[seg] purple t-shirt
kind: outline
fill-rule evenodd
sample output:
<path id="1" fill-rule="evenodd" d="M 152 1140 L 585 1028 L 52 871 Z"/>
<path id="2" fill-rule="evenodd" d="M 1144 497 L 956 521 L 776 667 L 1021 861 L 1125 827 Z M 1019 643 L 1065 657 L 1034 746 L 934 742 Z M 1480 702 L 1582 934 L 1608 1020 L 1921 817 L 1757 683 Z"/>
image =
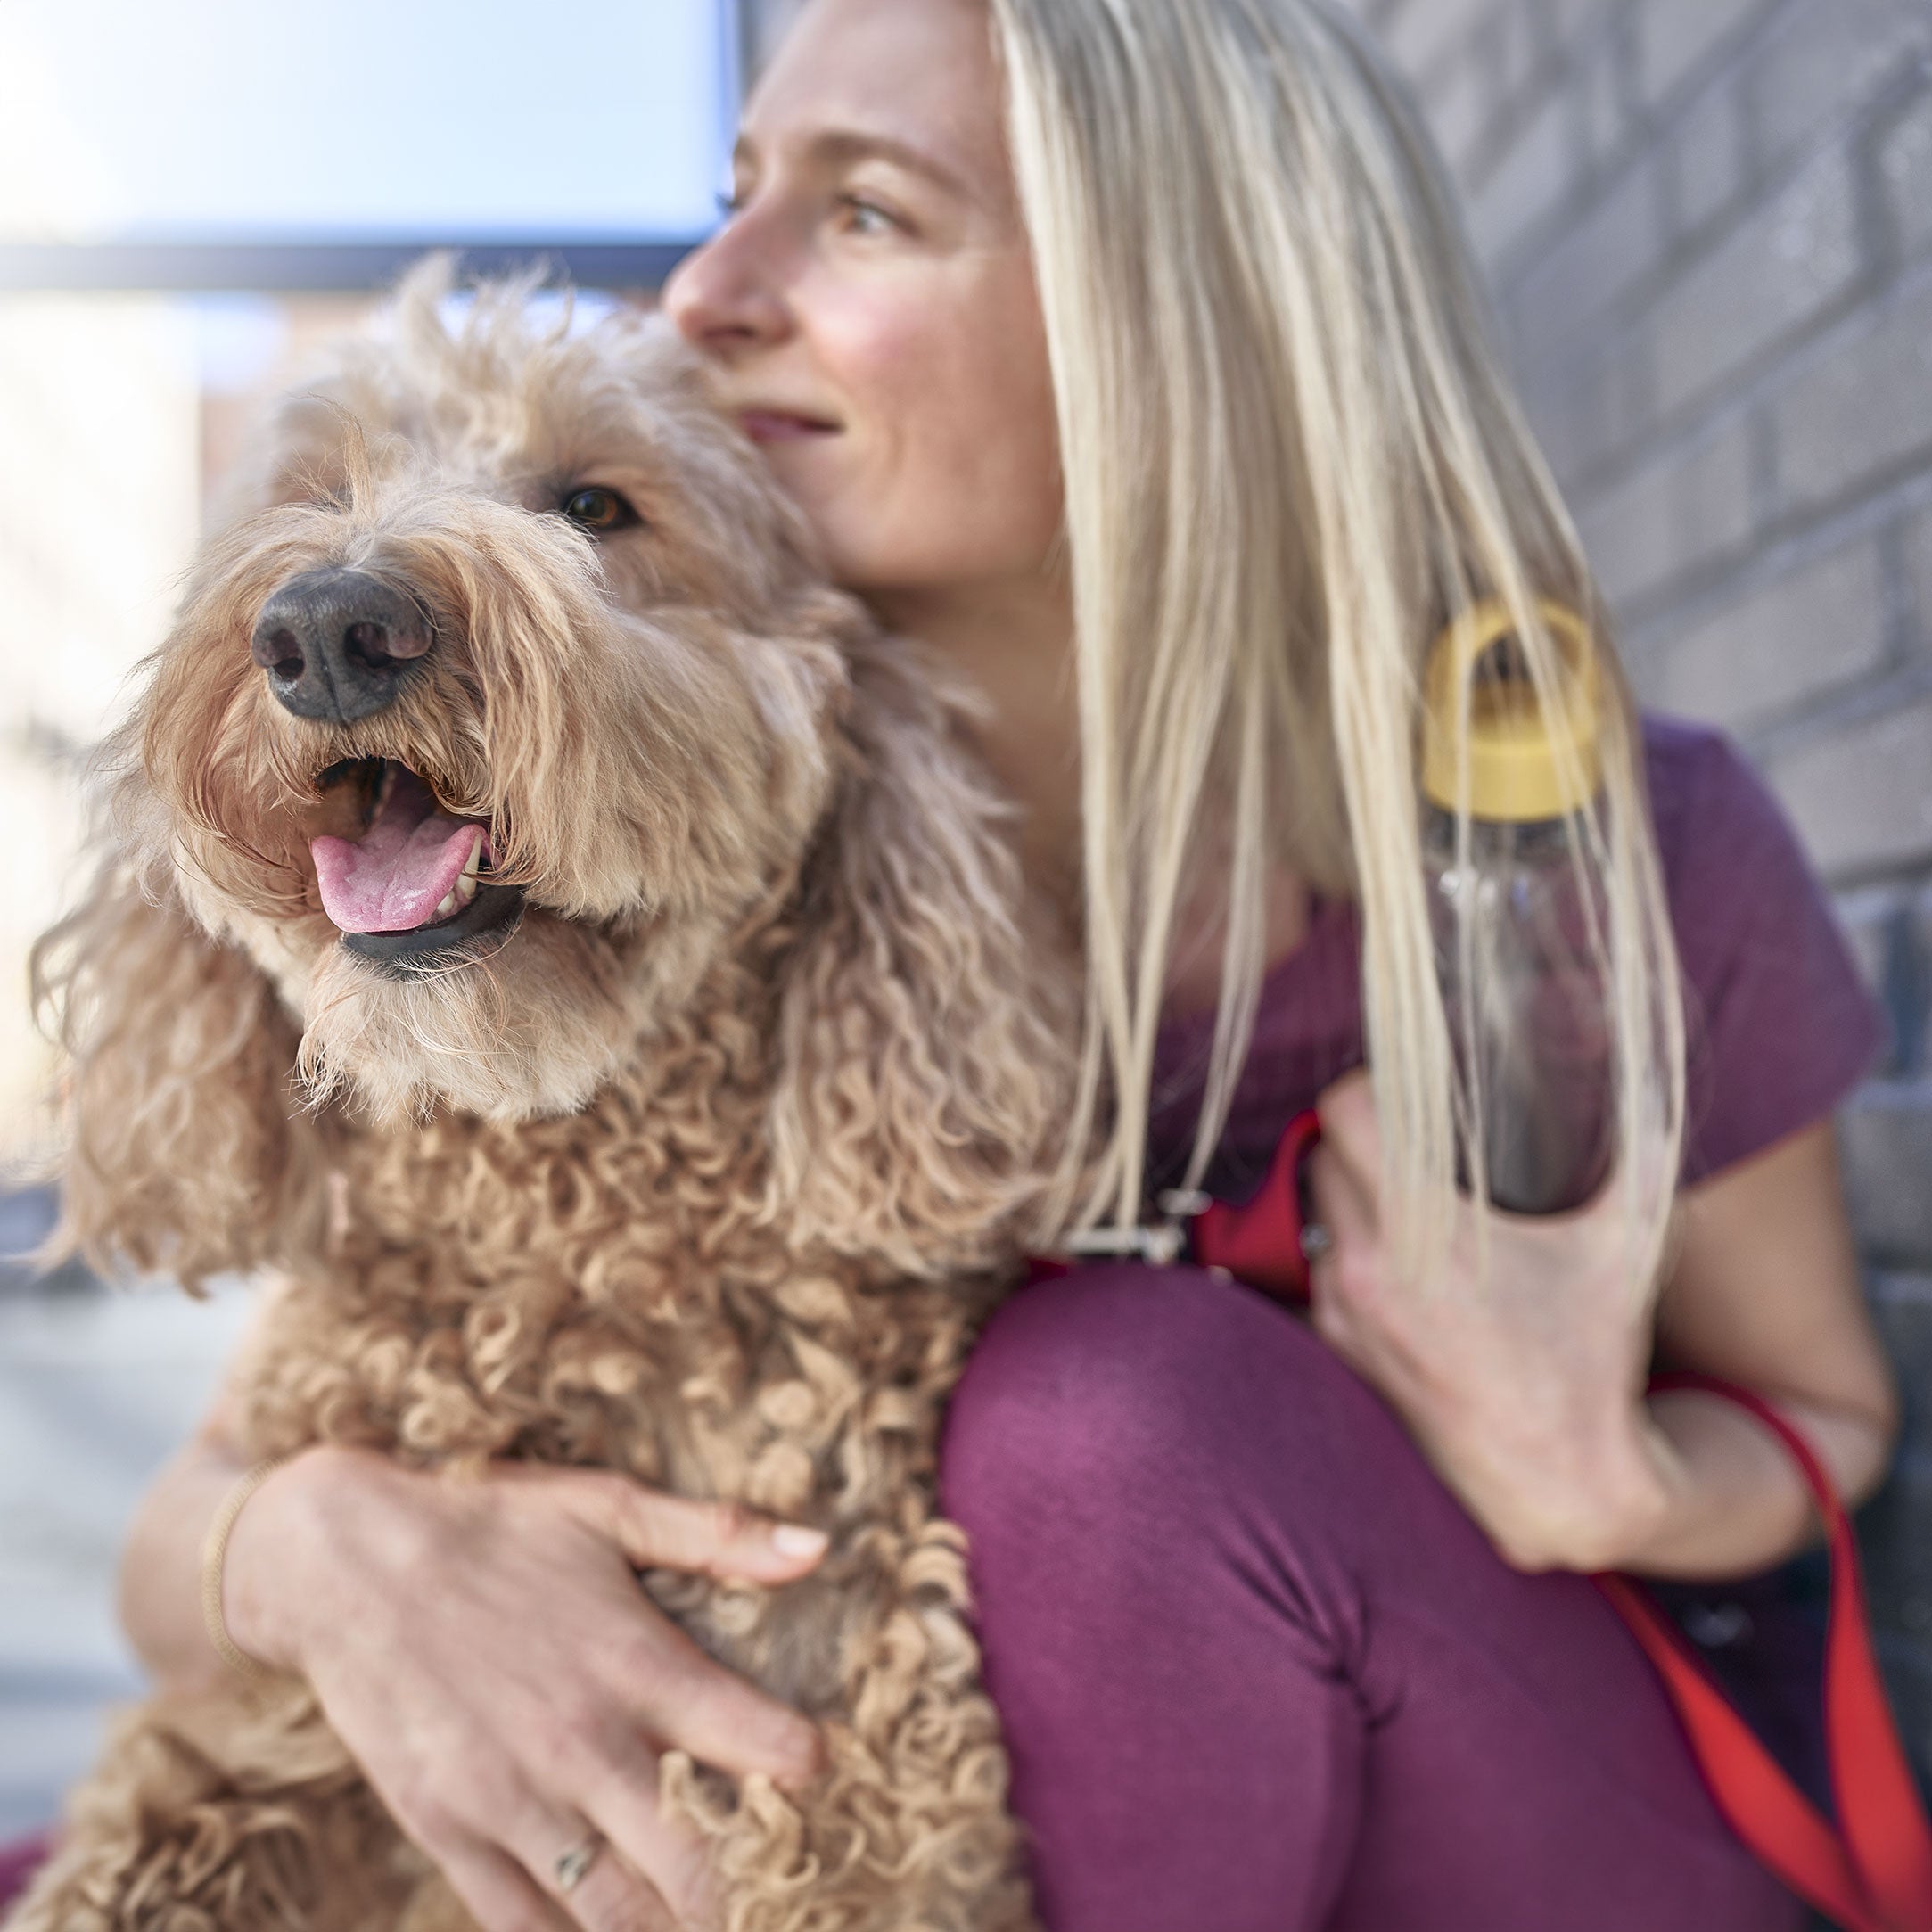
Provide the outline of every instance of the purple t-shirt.
<path id="1" fill-rule="evenodd" d="M 1694 1183 L 1829 1115 L 1872 1068 L 1887 1036 L 1884 1015 L 1859 977 L 1826 897 L 1779 802 L 1724 735 L 1682 720 L 1647 714 L 1641 721 L 1647 778 L 1684 981 L 1689 1082 L 1683 1181 Z M 1239 1198 L 1259 1180 L 1286 1124 L 1340 1075 L 1363 1064 L 1359 918 L 1351 902 L 1317 900 L 1305 941 L 1266 975 L 1253 1044 L 1208 1183 L 1211 1191 Z M 1189 1155 L 1213 1031 L 1211 1014 L 1182 1015 L 1163 1024 L 1157 1047 L 1149 1165 L 1155 1185 L 1171 1185 L 1181 1176 Z"/>

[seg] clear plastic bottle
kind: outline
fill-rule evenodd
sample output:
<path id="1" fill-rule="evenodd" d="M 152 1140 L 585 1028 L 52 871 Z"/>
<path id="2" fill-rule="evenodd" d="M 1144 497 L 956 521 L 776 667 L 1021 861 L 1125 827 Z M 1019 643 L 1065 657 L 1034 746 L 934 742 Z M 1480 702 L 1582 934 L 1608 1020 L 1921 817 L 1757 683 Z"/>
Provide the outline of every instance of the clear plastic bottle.
<path id="1" fill-rule="evenodd" d="M 1544 621 L 1571 657 L 1567 716 L 1546 719 L 1525 678 L 1476 676 L 1476 670 L 1514 629 L 1500 605 L 1484 604 L 1443 636 L 1429 665 L 1422 835 L 1438 977 L 1466 1091 L 1476 1071 L 1489 1197 L 1497 1207 L 1528 1215 L 1567 1212 L 1592 1197 L 1608 1176 L 1614 1145 L 1614 1065 L 1607 991 L 1597 958 L 1565 821 L 1597 810 L 1601 776 L 1598 745 L 1599 672 L 1589 629 L 1573 612 L 1545 604 Z M 1469 845 L 1464 860 L 1457 854 L 1453 723 L 1459 681 L 1471 680 L 1468 760 Z M 1550 739 L 1566 731 L 1577 755 L 1570 773 L 1560 771 Z M 1459 1145 L 1459 1179 L 1470 1185 L 1467 1147 Z M 1606 931 L 1599 898 L 1596 930 Z"/>

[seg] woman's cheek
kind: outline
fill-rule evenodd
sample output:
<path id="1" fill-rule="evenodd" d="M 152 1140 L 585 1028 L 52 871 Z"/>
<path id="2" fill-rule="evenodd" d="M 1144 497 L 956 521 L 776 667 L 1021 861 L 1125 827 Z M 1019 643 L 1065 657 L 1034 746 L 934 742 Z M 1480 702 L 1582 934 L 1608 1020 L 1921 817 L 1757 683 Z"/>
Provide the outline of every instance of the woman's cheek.
<path id="1" fill-rule="evenodd" d="M 1029 280 L 1010 287 L 1011 275 L 936 286 L 878 286 L 843 302 L 823 300 L 815 309 L 816 356 L 847 408 L 849 443 L 827 467 L 820 500 L 804 503 L 840 575 L 857 588 L 940 587 L 1036 570 L 1058 533 L 1061 503 L 1051 385 Z"/>

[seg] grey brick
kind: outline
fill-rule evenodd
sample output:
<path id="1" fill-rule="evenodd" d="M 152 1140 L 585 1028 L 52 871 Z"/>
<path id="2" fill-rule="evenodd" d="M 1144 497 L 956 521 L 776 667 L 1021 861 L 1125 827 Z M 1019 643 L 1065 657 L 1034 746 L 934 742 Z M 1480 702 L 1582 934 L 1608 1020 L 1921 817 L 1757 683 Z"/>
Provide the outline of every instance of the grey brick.
<path id="1" fill-rule="evenodd" d="M 1886 1009 L 1892 1034 L 1883 1063 L 1875 1070 L 1883 1078 L 1903 1078 L 1918 1070 L 1917 1054 L 1923 1035 L 1922 1013 L 1923 983 L 1915 953 L 1914 908 L 1907 892 L 1889 884 L 1841 896 L 1835 907 L 1838 921 L 1863 981 Z"/>
<path id="2" fill-rule="evenodd" d="M 1485 123 L 1485 93 L 1473 62 L 1459 54 L 1443 63 L 1418 95 L 1432 133 L 1453 174 L 1467 185 L 1467 167 Z"/>
<path id="3" fill-rule="evenodd" d="M 1879 1270 L 1868 1279 L 1868 1303 L 1905 1402 L 1906 1417 L 1900 1449 L 1921 1459 L 1922 1475 L 1932 1478 L 1932 1275 Z M 1927 1634 L 1932 1637 L 1932 1624 L 1928 1624 Z"/>
<path id="4" fill-rule="evenodd" d="M 1747 78 L 1762 166 L 1777 167 L 1793 150 L 1833 123 L 1847 122 L 1896 70 L 1932 48 L 1932 14 L 1921 0 L 1805 0 L 1772 27 L 1752 57 Z"/>
<path id="5" fill-rule="evenodd" d="M 1743 369 L 1771 348 L 1840 303 L 1861 278 L 1865 267 L 1854 172 L 1847 155 L 1827 153 L 1694 265 L 1660 300 L 1654 314 L 1659 407 L 1667 415 L 1722 378 Z"/>
<path id="6" fill-rule="evenodd" d="M 1548 29 L 1554 44 L 1560 47 L 1567 46 L 1599 26 L 1617 9 L 1618 0 L 1547 0 Z"/>
<path id="7" fill-rule="evenodd" d="M 1639 77 L 1646 100 L 1654 103 L 1668 95 L 1722 40 L 1765 11 L 1768 0 L 1642 0 L 1636 12 Z"/>
<path id="8" fill-rule="evenodd" d="M 1615 45 L 1607 37 L 1600 37 L 1592 45 L 1579 47 L 1571 56 L 1567 94 L 1579 148 L 1591 171 L 1602 171 L 1623 149 L 1629 134 L 1629 119 L 1619 77 Z"/>
<path id="9" fill-rule="evenodd" d="M 1421 4 L 1411 4 L 1394 15 L 1383 29 L 1383 38 L 1399 64 L 1412 75 L 1430 70 L 1446 49 L 1465 44 L 1476 27 L 1497 9 L 1498 0 L 1421 0 Z"/>
<path id="10" fill-rule="evenodd" d="M 1841 728 L 1805 746 L 1767 760 L 1768 776 L 1795 819 L 1820 870 L 1828 879 L 1910 867 L 1932 856 L 1932 697 L 1920 697 Z"/>
<path id="11" fill-rule="evenodd" d="M 1876 151 L 1877 174 L 1883 191 L 1892 234 L 1902 258 L 1909 260 L 1932 248 L 1932 91 L 1883 134 Z"/>
<path id="12" fill-rule="evenodd" d="M 1932 652 L 1932 509 L 1907 520 L 1901 533 L 1909 614 L 1920 650 Z"/>
<path id="13" fill-rule="evenodd" d="M 1535 313 L 1519 303 L 1512 316 L 1513 337 L 1525 372 L 1519 385 L 1555 473 L 1565 489 L 1582 491 L 1610 462 L 1638 448 L 1648 432 L 1650 417 L 1646 357 L 1648 341 L 1641 330 L 1594 331 L 1584 336 L 1585 358 L 1569 364 L 1550 359 L 1550 333 Z"/>
<path id="14" fill-rule="evenodd" d="M 1847 1201 L 1862 1249 L 1889 1267 L 1932 1268 L 1932 1081 L 1870 1081 L 1846 1105 L 1840 1116 L 1839 1133 Z"/>
<path id="15" fill-rule="evenodd" d="M 1910 1369 L 1901 1365 L 1900 1380 L 1907 1413 L 1907 1437 L 1887 1483 L 1859 1513 L 1857 1525 L 1866 1584 L 1875 1629 L 1880 1636 L 1887 1681 L 1903 1728 L 1921 1758 L 1932 1741 L 1932 1681 L 1924 1681 L 1932 1651 L 1932 1462 L 1926 1459 L 1919 1415 L 1923 1415 L 1923 1385 L 1912 1386 Z"/>
<path id="16" fill-rule="evenodd" d="M 1652 366 L 1653 349 L 1650 332 L 1640 323 L 1614 332 L 1604 378 L 1605 414 L 1603 427 L 1606 459 L 1628 458 L 1648 445 L 1656 418 Z"/>
<path id="17" fill-rule="evenodd" d="M 1918 894 L 1908 917 L 1905 984 L 1899 995 L 1903 1007 L 1901 1030 L 1907 1037 L 1911 1072 L 1932 1073 L 1932 884 Z"/>
<path id="18" fill-rule="evenodd" d="M 1746 420 L 1737 416 L 1692 447 L 1674 447 L 1580 514 L 1587 550 L 1608 598 L 1618 608 L 1627 607 L 1689 571 L 1745 548 L 1753 533 L 1750 439 Z"/>
<path id="19" fill-rule="evenodd" d="M 1932 1644 L 1909 1628 L 1902 1630 L 1881 1615 L 1879 1618 L 1879 1657 L 1903 1746 L 1914 1764 L 1922 1789 L 1932 1785 Z M 1932 1533 L 1932 1521 L 1922 1516 L 1909 1526 L 1909 1533 L 1923 1540 Z M 1817 1917 L 1813 1925 L 1829 1929 L 1829 1922 Z"/>
<path id="20" fill-rule="evenodd" d="M 1675 574 L 1681 560 L 1667 486 L 1671 478 L 1670 460 L 1660 465 L 1650 465 L 1579 515 L 1579 528 L 1597 578 L 1612 606 L 1621 612 Z"/>
<path id="21" fill-rule="evenodd" d="M 1927 1621 L 1932 1607 L 1932 1536 L 1926 1533 L 1932 1517 L 1932 1470 L 1920 1455 L 1903 1456 L 1889 1480 L 1860 1513 L 1858 1525 L 1876 1622 L 1905 1632 L 1932 1631 Z"/>
<path id="22" fill-rule="evenodd" d="M 1607 443 L 1601 359 L 1583 369 L 1562 372 L 1559 378 L 1520 385 L 1520 393 L 1534 431 L 1559 485 L 1567 491 L 1599 458 Z"/>
<path id="23" fill-rule="evenodd" d="M 1549 94 L 1526 123 L 1517 130 L 1472 199 L 1469 209 L 1470 233 L 1479 255 L 1486 261 L 1495 262 L 1541 220 L 1549 216 L 1574 190 L 1576 168 L 1566 103 L 1560 94 Z"/>
<path id="24" fill-rule="evenodd" d="M 1884 978 L 1887 931 L 1903 912 L 1905 902 L 1899 889 L 1890 884 L 1860 889 L 1839 895 L 1834 900 L 1834 912 L 1869 987 L 1878 991 Z"/>
<path id="25" fill-rule="evenodd" d="M 1535 317 L 1545 343 L 1554 349 L 1574 351 L 1588 328 L 1626 296 L 1656 269 L 1664 253 L 1661 188 L 1654 157 L 1641 154 L 1592 206 L 1557 234 L 1523 266 L 1512 289 L 1525 312 Z"/>
<path id="26" fill-rule="evenodd" d="M 1932 459 L 1932 278 L 1923 277 L 1854 318 L 1822 342 L 1803 368 L 1781 384 L 1772 403 L 1780 492 L 1786 504 L 1798 509 L 1836 500 L 1896 468 Z"/>
<path id="27" fill-rule="evenodd" d="M 1722 83 L 1698 100 L 1675 127 L 1670 144 L 1670 176 L 1674 191 L 1673 208 L 1681 234 L 1698 230 L 1735 200 L 1744 183 L 1746 166 L 1744 119 L 1740 96 L 1735 88 Z"/>
<path id="28" fill-rule="evenodd" d="M 1882 567 L 1875 542 L 1862 539 L 1768 581 L 1760 581 L 1743 598 L 1703 623 L 1664 653 L 1659 695 L 1665 707 L 1742 734 L 1875 670 L 1885 660 L 1887 645 Z"/>
<path id="29" fill-rule="evenodd" d="M 1523 99 L 1540 67 L 1543 50 L 1533 13 L 1525 0 L 1509 0 L 1480 24 L 1469 39 L 1469 53 L 1487 90 L 1492 112 Z"/>

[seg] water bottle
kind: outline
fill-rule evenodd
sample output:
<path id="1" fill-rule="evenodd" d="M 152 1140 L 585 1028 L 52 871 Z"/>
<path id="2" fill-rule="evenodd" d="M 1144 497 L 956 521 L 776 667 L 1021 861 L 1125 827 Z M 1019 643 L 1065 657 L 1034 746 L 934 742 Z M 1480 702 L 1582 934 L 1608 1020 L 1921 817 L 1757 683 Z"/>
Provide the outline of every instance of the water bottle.
<path id="1" fill-rule="evenodd" d="M 1520 659 L 1508 654 L 1515 626 L 1502 605 L 1485 603 L 1451 628 L 1437 643 L 1426 670 L 1423 844 L 1437 974 L 1465 1091 L 1473 1064 L 1478 1072 L 1488 1196 L 1496 1207 L 1524 1214 L 1553 1214 L 1583 1205 L 1607 1179 L 1614 1151 L 1613 1039 L 1604 974 L 1592 951 L 1584 890 L 1595 900 L 1598 933 L 1607 932 L 1600 894 L 1581 883 L 1570 855 L 1569 821 L 1599 809 L 1600 669 L 1588 627 L 1575 612 L 1550 603 L 1539 608 L 1570 665 L 1560 716 L 1546 717 Z M 1471 822 L 1467 861 L 1457 854 L 1455 710 L 1464 684 L 1469 685 L 1468 805 Z M 1575 752 L 1574 771 L 1561 771 L 1552 746 L 1561 735 Z M 1459 1128 L 1459 1182 L 1471 1187 L 1469 1149 Z"/>

